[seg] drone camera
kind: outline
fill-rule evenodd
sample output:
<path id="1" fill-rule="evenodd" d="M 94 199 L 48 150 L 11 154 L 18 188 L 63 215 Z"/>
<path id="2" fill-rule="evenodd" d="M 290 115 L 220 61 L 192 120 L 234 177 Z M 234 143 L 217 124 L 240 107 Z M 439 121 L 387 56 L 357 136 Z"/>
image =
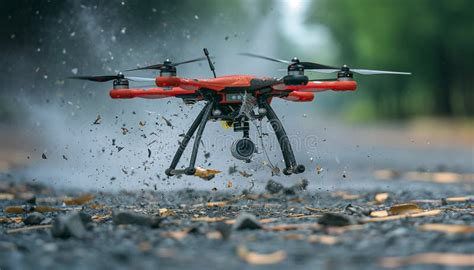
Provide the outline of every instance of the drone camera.
<path id="1" fill-rule="evenodd" d="M 237 159 L 242 160 L 249 160 L 255 152 L 256 148 L 254 143 L 248 138 L 244 138 L 237 140 L 235 140 L 231 147 L 231 152 L 233 156 Z"/>

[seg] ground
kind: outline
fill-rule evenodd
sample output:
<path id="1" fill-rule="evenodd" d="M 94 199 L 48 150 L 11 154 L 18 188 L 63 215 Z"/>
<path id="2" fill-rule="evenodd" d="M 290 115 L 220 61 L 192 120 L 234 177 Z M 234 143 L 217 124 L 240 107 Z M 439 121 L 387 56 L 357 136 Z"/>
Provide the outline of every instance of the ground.
<path id="1" fill-rule="evenodd" d="M 463 151 L 451 146 L 440 149 L 413 147 L 409 155 L 399 158 L 403 149 L 377 142 L 378 137 L 387 138 L 387 133 L 372 131 L 371 143 L 378 146 L 380 151 L 393 158 L 386 163 L 361 161 L 352 156 L 355 151 L 344 151 L 344 145 L 331 144 L 351 166 L 343 176 L 329 165 L 312 176 L 283 181 L 279 178 L 269 182 L 267 176 L 256 180 L 255 188 L 214 190 L 182 188 L 166 191 L 150 189 L 109 192 L 52 186 L 19 178 L 14 174 L 3 173 L 0 184 L 0 269 L 101 269 L 105 268 L 116 269 L 178 269 L 182 268 L 203 269 L 251 269 L 255 268 L 278 269 L 379 269 L 383 268 L 440 269 L 463 267 L 470 269 L 474 266 L 474 232 L 472 150 Z M 363 141 L 356 141 L 365 134 L 352 130 L 354 143 L 364 149 Z M 424 168 L 409 169 L 419 165 Z M 395 131 L 389 135 L 396 137 Z"/>

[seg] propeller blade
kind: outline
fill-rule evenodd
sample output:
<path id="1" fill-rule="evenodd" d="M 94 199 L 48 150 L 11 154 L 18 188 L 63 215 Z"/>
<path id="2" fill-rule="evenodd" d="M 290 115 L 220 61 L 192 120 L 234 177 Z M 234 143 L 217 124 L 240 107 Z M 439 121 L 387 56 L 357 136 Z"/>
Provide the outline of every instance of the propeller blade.
<path id="1" fill-rule="evenodd" d="M 136 82 L 155 82 L 155 78 L 134 77 L 125 77 L 122 75 L 106 75 L 104 76 L 78 76 L 68 77 L 68 79 L 86 80 L 96 82 L 105 82 L 118 79 L 125 79 Z"/>
<path id="2" fill-rule="evenodd" d="M 205 57 L 201 57 L 199 58 L 198 58 L 190 60 L 180 62 L 176 63 L 173 63 L 172 66 L 178 66 L 178 65 L 190 63 L 197 62 L 205 60 L 207 60 L 207 58 Z"/>
<path id="3" fill-rule="evenodd" d="M 140 82 L 155 82 L 156 79 L 155 78 L 151 78 L 137 77 L 126 77 L 124 78 L 131 81 Z"/>
<path id="4" fill-rule="evenodd" d="M 86 80 L 90 81 L 99 82 L 105 82 L 117 79 L 121 78 L 120 77 L 116 75 L 107 75 L 103 76 L 76 76 L 68 77 L 68 79 Z"/>
<path id="5" fill-rule="evenodd" d="M 406 72 L 390 71 L 375 70 L 361 69 L 350 69 L 352 72 L 364 75 L 382 75 L 386 74 L 401 75 L 410 75 L 413 73 L 409 72 Z"/>
<path id="6" fill-rule="evenodd" d="M 317 63 L 311 62 L 301 62 L 298 64 L 302 65 L 305 69 L 312 69 L 316 70 L 323 69 L 335 69 L 335 67 L 325 65 Z"/>
<path id="7" fill-rule="evenodd" d="M 164 65 L 162 64 L 154 64 L 156 65 L 152 65 L 138 68 L 126 70 L 124 71 L 128 71 L 145 70 L 151 69 L 153 70 L 157 70 L 162 69 L 160 68 Z"/>
<path id="8" fill-rule="evenodd" d="M 288 64 L 293 64 L 289 61 L 283 60 L 259 55 L 251 53 L 239 53 L 239 55 L 241 55 L 251 57 L 263 59 L 276 62 Z"/>
<path id="9" fill-rule="evenodd" d="M 329 69 L 305 69 L 305 71 L 314 72 L 329 74 L 330 73 L 336 73 L 340 71 L 340 69 L 331 68 Z"/>

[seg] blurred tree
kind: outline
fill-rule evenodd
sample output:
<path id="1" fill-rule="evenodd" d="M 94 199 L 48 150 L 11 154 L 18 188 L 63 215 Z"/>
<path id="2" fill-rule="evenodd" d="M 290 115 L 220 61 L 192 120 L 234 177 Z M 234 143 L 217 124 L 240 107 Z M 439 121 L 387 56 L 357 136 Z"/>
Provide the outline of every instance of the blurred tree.
<path id="1" fill-rule="evenodd" d="M 421 0 L 384 1 L 376 0 L 318 0 L 313 5 L 310 20 L 325 25 L 332 31 L 333 37 L 338 44 L 341 60 L 349 66 L 367 68 L 406 71 L 414 72 L 412 77 L 388 76 L 381 78 L 363 78 L 359 77 L 364 93 L 357 95 L 353 113 L 373 113 L 372 117 L 393 118 L 404 118 L 423 115 L 474 117 L 473 99 L 472 61 L 474 57 L 474 22 L 472 18 L 473 0 L 457 0 L 443 1 Z"/>

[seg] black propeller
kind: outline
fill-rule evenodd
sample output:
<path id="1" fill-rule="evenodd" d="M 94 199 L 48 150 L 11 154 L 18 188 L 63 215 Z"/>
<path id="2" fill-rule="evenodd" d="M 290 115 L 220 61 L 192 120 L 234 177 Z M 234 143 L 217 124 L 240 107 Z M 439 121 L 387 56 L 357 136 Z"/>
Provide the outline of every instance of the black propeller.
<path id="1" fill-rule="evenodd" d="M 185 64 L 202 61 L 208 59 L 205 57 L 199 57 L 201 58 L 197 58 L 180 62 L 174 63 L 173 63 L 168 59 L 167 59 L 162 63 L 164 64 L 157 64 L 143 67 L 127 70 L 126 71 L 145 70 L 150 70 L 148 69 L 155 70 L 160 70 L 164 67 L 175 67 L 179 65 Z"/>
<path id="2" fill-rule="evenodd" d="M 96 82 L 105 82 L 114 80 L 118 80 L 120 79 L 133 81 L 138 82 L 153 82 L 156 80 L 153 78 L 133 77 L 124 76 L 124 74 L 120 73 L 116 74 L 118 75 L 114 75 L 94 76 L 76 76 L 68 77 L 68 79 L 86 80 Z"/>
<path id="3" fill-rule="evenodd" d="M 313 62 L 300 62 L 300 60 L 296 57 L 295 57 L 290 61 L 273 58 L 255 54 L 251 53 L 239 53 L 239 55 L 241 55 L 251 57 L 258 58 L 271 61 L 276 62 L 287 64 L 291 66 L 295 65 L 299 65 L 303 67 L 305 69 L 335 69 L 335 67 L 330 66 Z"/>
<path id="4" fill-rule="evenodd" d="M 328 73 L 326 74 L 333 73 L 346 72 L 350 72 L 359 74 L 364 75 L 410 75 L 413 73 L 409 72 L 389 71 L 378 70 L 360 69 L 354 69 L 347 67 L 349 66 L 344 65 L 341 69 L 307 69 L 306 71 L 322 73 Z"/>

